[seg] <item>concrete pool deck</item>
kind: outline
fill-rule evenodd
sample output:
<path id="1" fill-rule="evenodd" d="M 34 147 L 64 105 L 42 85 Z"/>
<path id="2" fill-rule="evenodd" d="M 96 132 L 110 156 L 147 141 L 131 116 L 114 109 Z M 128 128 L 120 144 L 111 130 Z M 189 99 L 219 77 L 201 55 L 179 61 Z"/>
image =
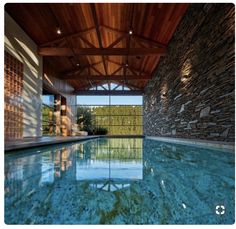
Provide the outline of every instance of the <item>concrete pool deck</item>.
<path id="1" fill-rule="evenodd" d="M 29 137 L 18 140 L 15 140 L 5 141 L 5 151 L 17 150 L 29 148 L 56 144 L 73 142 L 76 141 L 82 141 L 91 139 L 100 137 L 98 136 L 73 136 L 68 137 L 58 136 L 46 136 L 44 137 Z"/>
<path id="2" fill-rule="evenodd" d="M 146 139 L 150 139 L 153 140 L 166 142 L 176 144 L 188 145 L 193 146 L 207 148 L 211 148 L 223 150 L 227 150 L 234 151 L 235 149 L 235 143 L 233 142 L 214 141 L 213 141 L 197 139 L 189 139 L 177 138 L 165 137 L 149 136 L 145 136 Z"/>
<path id="3" fill-rule="evenodd" d="M 34 137 L 29 137 L 18 140 L 15 140 L 5 141 L 5 152 L 23 149 L 57 144 L 64 143 L 66 143 L 78 141 L 83 141 L 92 139 L 97 138 L 109 137 L 116 138 L 143 138 L 160 141 L 176 144 L 190 145 L 193 146 L 207 148 L 213 148 L 217 149 L 234 151 L 235 149 L 235 144 L 231 142 L 222 142 L 210 141 L 195 139 L 172 138 L 168 137 L 147 136 L 139 135 L 109 135 L 103 136 L 105 135 L 95 135 L 93 136 L 69 136 L 65 137 L 61 136 L 56 136 Z"/>
<path id="4" fill-rule="evenodd" d="M 67 143 L 71 142 L 80 141 L 90 140 L 90 139 L 106 137 L 121 138 L 121 137 L 128 138 L 144 138 L 144 136 L 142 135 L 125 135 L 119 136 L 121 135 L 111 135 L 107 136 L 101 135 L 93 135 L 91 136 L 69 136 L 65 137 L 61 136 L 54 136 L 34 137 L 29 137 L 17 140 L 11 140 L 5 141 L 4 145 L 5 145 L 4 149 L 7 153 L 7 151 L 11 151 L 36 147 L 51 145 L 63 143 Z"/>

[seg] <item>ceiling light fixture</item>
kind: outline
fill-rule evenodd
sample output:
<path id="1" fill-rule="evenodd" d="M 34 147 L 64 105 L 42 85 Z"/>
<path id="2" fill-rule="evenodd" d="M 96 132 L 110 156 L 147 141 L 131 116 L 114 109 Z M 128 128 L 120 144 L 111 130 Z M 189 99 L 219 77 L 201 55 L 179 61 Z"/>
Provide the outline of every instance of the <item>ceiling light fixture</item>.
<path id="1" fill-rule="evenodd" d="M 58 32 L 56 33 L 60 35 L 62 33 L 59 27 L 56 32 Z"/>
<path id="2" fill-rule="evenodd" d="M 77 62 L 76 66 L 80 66 L 79 62 L 78 64 Z"/>
<path id="3" fill-rule="evenodd" d="M 133 33 L 133 31 L 131 30 L 129 30 L 129 34 L 132 35 Z"/>
<path id="4" fill-rule="evenodd" d="M 126 63 L 125 66 L 128 67 L 128 63 Z"/>

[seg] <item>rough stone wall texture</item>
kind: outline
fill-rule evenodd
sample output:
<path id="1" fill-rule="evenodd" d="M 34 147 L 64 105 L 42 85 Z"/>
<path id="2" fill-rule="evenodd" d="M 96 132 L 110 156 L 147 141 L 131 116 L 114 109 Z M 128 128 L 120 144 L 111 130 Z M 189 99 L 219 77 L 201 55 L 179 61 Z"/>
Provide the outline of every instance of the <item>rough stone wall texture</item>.
<path id="1" fill-rule="evenodd" d="M 234 141 L 235 110 L 234 87 L 234 79 L 235 75 L 234 68 L 235 49 L 234 44 L 234 4 L 192 4 L 187 11 L 168 46 L 167 55 L 161 59 L 154 76 L 145 89 L 144 98 L 144 134 L 147 135 L 171 137 L 188 138 L 223 141 Z"/>

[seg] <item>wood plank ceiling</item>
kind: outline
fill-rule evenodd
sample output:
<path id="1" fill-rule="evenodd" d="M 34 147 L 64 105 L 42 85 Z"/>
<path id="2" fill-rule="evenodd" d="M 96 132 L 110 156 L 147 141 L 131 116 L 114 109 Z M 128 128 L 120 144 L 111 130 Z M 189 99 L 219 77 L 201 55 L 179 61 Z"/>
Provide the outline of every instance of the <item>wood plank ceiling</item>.
<path id="1" fill-rule="evenodd" d="M 39 46 L 38 51 L 40 55 L 44 56 L 44 69 L 45 73 L 54 71 L 56 77 L 65 80 L 77 90 L 87 90 L 93 86 L 111 82 L 126 86 L 134 90 L 143 90 L 148 80 L 153 76 L 161 56 L 165 55 L 169 43 L 179 23 L 188 7 L 188 4 L 146 3 L 39 3 L 9 3 L 5 5 L 5 9 L 23 29 L 35 42 Z M 59 28 L 61 34 L 56 33 Z"/>

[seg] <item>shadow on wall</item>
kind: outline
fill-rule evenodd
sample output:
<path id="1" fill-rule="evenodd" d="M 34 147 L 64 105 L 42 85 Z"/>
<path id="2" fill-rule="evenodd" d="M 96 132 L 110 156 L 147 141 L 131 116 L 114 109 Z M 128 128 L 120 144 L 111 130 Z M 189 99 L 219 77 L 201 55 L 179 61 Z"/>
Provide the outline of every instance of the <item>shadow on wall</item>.
<path id="1" fill-rule="evenodd" d="M 23 92 L 22 97 L 24 110 L 23 117 L 24 130 L 23 135 L 24 137 L 31 136 L 41 136 L 41 120 L 42 88 L 42 78 L 41 59 L 35 55 L 31 49 L 22 41 L 20 39 L 13 36 L 8 32 L 6 30 L 5 35 L 5 49 L 12 54 L 18 58 L 24 65 L 24 71 Z"/>

